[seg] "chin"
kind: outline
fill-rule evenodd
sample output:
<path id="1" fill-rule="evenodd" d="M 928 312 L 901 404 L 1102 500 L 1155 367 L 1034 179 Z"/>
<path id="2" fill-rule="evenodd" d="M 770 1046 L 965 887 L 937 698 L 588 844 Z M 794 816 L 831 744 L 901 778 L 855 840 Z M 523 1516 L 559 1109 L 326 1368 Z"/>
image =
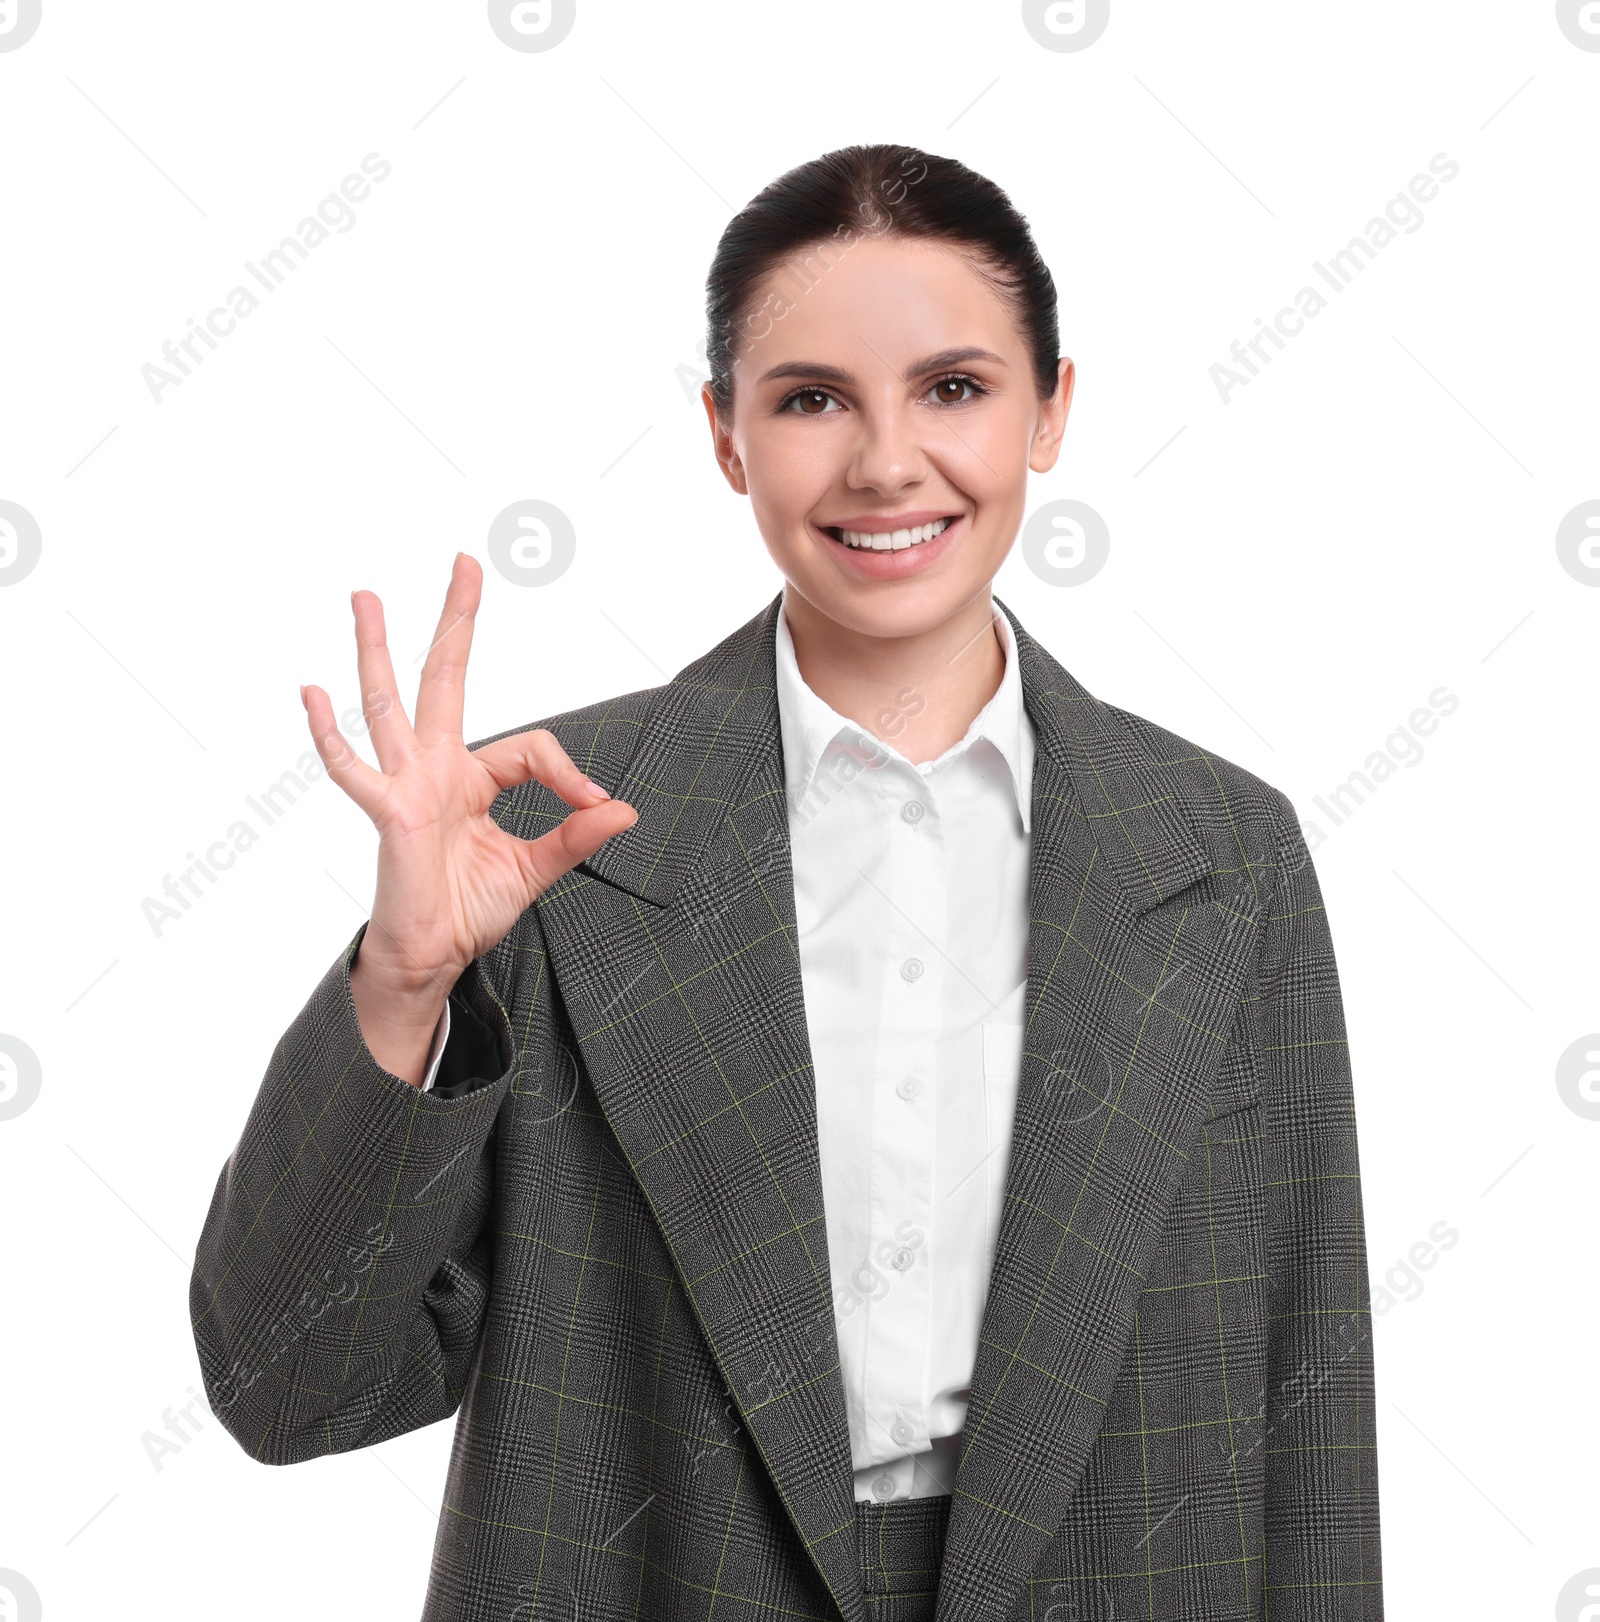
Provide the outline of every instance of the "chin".
<path id="1" fill-rule="evenodd" d="M 984 576 L 956 579 L 949 576 L 890 582 L 841 583 L 835 579 L 817 580 L 810 570 L 806 580 L 794 575 L 800 594 L 829 619 L 857 635 L 899 638 L 919 635 L 938 627 L 987 590 L 990 581 Z"/>

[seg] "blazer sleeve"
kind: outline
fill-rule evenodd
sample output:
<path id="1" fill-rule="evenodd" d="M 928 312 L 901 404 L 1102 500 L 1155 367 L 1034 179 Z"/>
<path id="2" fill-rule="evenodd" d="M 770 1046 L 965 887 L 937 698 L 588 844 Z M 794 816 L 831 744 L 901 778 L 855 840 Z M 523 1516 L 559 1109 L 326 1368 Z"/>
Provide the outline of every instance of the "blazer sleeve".
<path id="1" fill-rule="evenodd" d="M 198 1241 L 189 1293 L 192 1328 L 210 1406 L 247 1454 L 265 1464 L 288 1464 L 376 1443 L 447 1417 L 457 1409 L 475 1351 L 490 1284 L 495 1128 L 517 1061 L 511 1026 L 484 957 L 471 963 L 451 993 L 452 1022 L 435 1087 L 427 1094 L 380 1067 L 361 1037 L 348 972 L 366 930 L 364 923 L 277 1043 L 235 1149 L 223 1167 Z"/>
<path id="2" fill-rule="evenodd" d="M 1277 841 L 1278 883 L 1267 921 L 1261 980 L 1267 1225 L 1268 1350 L 1264 1440 L 1266 1489 L 1264 1570 L 1266 1613 L 1276 1622 L 1381 1622 L 1382 1607 L 1372 1330 L 1357 1138 L 1347 1035 L 1330 927 L 1317 876 L 1292 804 L 1282 795 Z"/>

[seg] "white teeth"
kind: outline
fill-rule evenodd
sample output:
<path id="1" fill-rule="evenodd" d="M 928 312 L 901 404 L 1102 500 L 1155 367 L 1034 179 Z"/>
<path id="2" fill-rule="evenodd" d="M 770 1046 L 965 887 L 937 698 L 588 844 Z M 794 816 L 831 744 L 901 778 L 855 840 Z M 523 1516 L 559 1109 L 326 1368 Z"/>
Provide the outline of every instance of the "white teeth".
<path id="1" fill-rule="evenodd" d="M 953 520 L 949 518 L 942 518 L 931 523 L 913 528 L 895 530 L 891 532 L 860 532 L 845 530 L 839 532 L 844 544 L 859 549 L 884 550 L 900 550 L 920 544 L 940 534 Z"/>

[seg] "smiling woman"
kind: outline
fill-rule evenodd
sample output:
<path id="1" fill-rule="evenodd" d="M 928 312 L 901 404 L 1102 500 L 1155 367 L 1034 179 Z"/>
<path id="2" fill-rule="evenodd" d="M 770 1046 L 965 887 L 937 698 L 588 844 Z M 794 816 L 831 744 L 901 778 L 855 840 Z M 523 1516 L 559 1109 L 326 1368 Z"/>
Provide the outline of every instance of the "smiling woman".
<path id="1" fill-rule="evenodd" d="M 1054 284 L 1024 220 L 997 185 L 954 161 L 902 146 L 850 146 L 781 175 L 727 225 L 708 276 L 707 418 L 717 467 L 750 507 L 783 589 L 670 681 L 464 744 L 463 686 L 483 572 L 458 554 L 410 723 L 397 693 L 377 598 L 352 594 L 361 688 L 379 768 L 354 754 L 321 687 L 302 690 L 319 756 L 380 832 L 376 902 L 278 1045 L 204 1224 L 190 1293 L 194 1332 L 213 1408 L 251 1456 L 279 1465 L 368 1445 L 460 1412 L 424 1618 L 479 1622 L 570 1606 L 595 1617 L 816 1617 L 878 1622 L 1100 1618 L 1379 1622 L 1382 1606 L 1369 1297 L 1351 1076 L 1330 928 L 1307 846 L 1289 799 L 1239 764 L 1091 694 L 991 592 L 1023 522 L 1029 476 L 1055 467 L 1073 398 L 1074 364 L 1060 354 Z M 371 1262 L 357 1298 L 303 1312 L 359 1235 Z"/>
<path id="2" fill-rule="evenodd" d="M 882 687 L 883 664 L 912 658 L 944 680 L 953 708 L 932 697 L 923 737 L 909 740 L 931 758 L 956 741 L 998 683 L 1002 654 L 992 638 L 955 668 L 954 655 L 989 625 L 988 587 L 1022 524 L 1028 471 L 1047 472 L 1056 462 L 1074 387 L 1074 362 L 1059 356 L 1055 289 L 1027 226 L 997 187 L 950 160 L 890 147 L 843 149 L 788 174 L 757 197 L 725 231 L 707 282 L 709 381 L 702 391 L 719 463 L 733 489 L 750 496 L 758 527 L 788 587 L 783 608 L 809 683 L 843 715 L 857 714 L 867 689 Z M 783 318 L 752 326 L 751 313 L 776 307 Z"/>

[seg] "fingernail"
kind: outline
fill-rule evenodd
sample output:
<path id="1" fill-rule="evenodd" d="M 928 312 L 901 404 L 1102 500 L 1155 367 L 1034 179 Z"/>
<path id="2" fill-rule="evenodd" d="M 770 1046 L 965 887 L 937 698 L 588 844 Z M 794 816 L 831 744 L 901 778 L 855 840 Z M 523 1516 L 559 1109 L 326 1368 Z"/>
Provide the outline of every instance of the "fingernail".
<path id="1" fill-rule="evenodd" d="M 305 685 L 300 685 L 300 694 L 303 706 L 309 711 L 308 702 L 306 696 L 307 689 Z"/>
<path id="2" fill-rule="evenodd" d="M 604 790 L 601 786 L 586 778 L 585 781 L 587 786 L 591 791 L 605 799 L 611 798 L 608 791 Z"/>

